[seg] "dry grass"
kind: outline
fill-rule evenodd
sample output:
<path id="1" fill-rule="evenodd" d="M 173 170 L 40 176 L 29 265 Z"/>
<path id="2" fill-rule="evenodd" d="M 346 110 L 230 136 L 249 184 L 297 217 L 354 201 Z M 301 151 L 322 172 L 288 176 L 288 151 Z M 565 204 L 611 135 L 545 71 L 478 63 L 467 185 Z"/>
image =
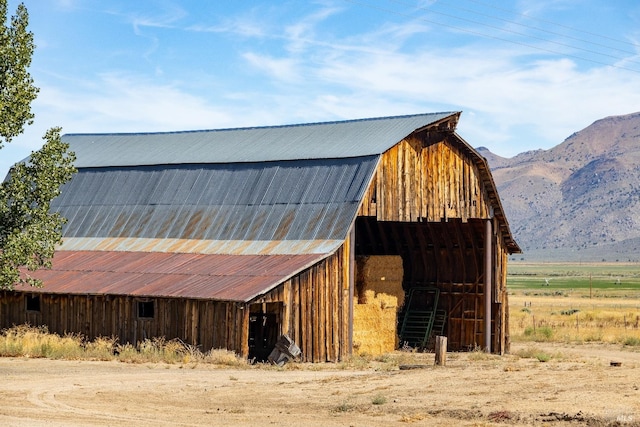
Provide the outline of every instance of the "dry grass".
<path id="1" fill-rule="evenodd" d="M 513 341 L 543 341 L 573 343 L 596 342 L 619 344 L 631 346 L 640 346 L 640 297 L 622 298 L 611 294 L 590 298 L 588 293 L 574 291 L 570 294 L 554 295 L 526 295 L 522 293 L 515 293 L 509 296 L 510 304 L 510 333 Z"/>
<path id="2" fill-rule="evenodd" d="M 78 334 L 70 334 L 63 336 L 50 333 L 46 327 L 34 327 L 27 325 L 20 325 L 4 330 L 0 335 L 0 356 L 60 359 L 73 360 L 99 360 L 103 361 L 116 360 L 129 363 L 145 363 L 192 364 L 203 363 L 234 367 L 248 366 L 248 362 L 230 351 L 219 349 L 204 353 L 193 346 L 186 344 L 179 340 L 166 340 L 162 338 L 147 339 L 135 346 L 131 344 L 118 344 L 116 338 L 99 337 L 92 341 L 88 341 Z"/>

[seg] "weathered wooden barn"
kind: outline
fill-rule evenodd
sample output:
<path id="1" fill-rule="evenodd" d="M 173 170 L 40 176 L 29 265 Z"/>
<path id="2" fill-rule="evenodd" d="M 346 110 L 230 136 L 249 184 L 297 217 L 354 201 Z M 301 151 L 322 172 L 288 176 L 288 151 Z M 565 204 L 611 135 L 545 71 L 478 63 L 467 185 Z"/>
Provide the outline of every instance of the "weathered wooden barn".
<path id="1" fill-rule="evenodd" d="M 301 348 L 303 361 L 340 361 L 353 352 L 356 259 L 364 256 L 400 256 L 402 287 L 414 305 L 400 312 L 395 328 L 401 345 L 408 309 L 419 313 L 434 289 L 439 297 L 433 310 L 444 313 L 440 332 L 448 337 L 450 351 L 482 347 L 499 354 L 509 350 L 506 280 L 507 255 L 520 251 L 511 234 L 487 162 L 455 132 L 460 112 L 447 112 L 324 123 L 168 133 L 111 134 L 73 134 L 62 137 L 76 154 L 78 172 L 52 206 L 69 220 L 64 229 L 64 242 L 54 257 L 53 268 L 33 274 L 44 281 L 44 288 L 17 287 L 0 295 L 0 327 L 24 323 L 47 325 L 50 331 L 83 333 L 86 337 L 117 336 L 121 342 L 136 342 L 153 337 L 178 338 L 202 349 L 227 348 L 245 357 L 264 359 L 282 334 L 286 334 Z"/>

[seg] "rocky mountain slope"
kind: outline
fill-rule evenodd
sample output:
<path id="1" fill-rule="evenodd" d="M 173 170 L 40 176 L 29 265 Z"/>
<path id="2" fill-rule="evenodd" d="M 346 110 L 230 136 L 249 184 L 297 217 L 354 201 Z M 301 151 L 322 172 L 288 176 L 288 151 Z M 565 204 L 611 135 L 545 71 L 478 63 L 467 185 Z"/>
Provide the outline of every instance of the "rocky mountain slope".
<path id="1" fill-rule="evenodd" d="M 553 149 L 524 152 L 510 159 L 502 158 L 481 147 L 477 150 L 489 162 L 512 232 L 525 254 L 515 256 L 516 259 L 547 261 L 640 261 L 640 112 L 627 115 L 607 117 L 572 135 Z"/>

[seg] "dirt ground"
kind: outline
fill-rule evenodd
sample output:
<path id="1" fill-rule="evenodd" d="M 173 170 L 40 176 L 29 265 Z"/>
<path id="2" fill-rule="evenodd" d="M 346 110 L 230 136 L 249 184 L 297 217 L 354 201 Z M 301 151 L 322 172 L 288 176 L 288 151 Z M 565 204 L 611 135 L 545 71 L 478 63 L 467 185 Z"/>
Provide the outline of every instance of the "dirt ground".
<path id="1" fill-rule="evenodd" d="M 297 425 L 304 426 L 385 426 L 426 425 L 451 426 L 530 425 L 569 426 L 640 425 L 640 352 L 614 345 L 583 344 L 577 345 L 535 343 L 535 348 L 552 356 L 548 362 L 510 355 L 500 357 L 474 353 L 448 353 L 447 366 L 433 366 L 434 354 L 417 354 L 402 358 L 421 369 L 402 369 L 390 363 L 374 363 L 362 368 L 338 364 L 310 365 L 289 364 L 282 369 L 271 367 L 235 369 L 203 365 L 128 364 L 117 362 L 67 361 L 19 358 L 0 358 L 0 425 L 7 426 L 238 426 Z M 526 349 L 530 344 L 513 344 L 512 354 Z M 611 366 L 611 361 L 620 362 L 621 366 Z"/>

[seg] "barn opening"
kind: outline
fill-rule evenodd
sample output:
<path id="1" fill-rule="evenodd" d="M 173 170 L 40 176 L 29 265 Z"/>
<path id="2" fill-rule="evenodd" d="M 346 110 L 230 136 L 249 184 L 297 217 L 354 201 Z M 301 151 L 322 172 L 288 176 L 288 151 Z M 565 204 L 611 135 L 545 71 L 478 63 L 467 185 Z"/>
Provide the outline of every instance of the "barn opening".
<path id="1" fill-rule="evenodd" d="M 249 359 L 259 362 L 267 361 L 269 355 L 275 346 L 280 335 L 281 327 L 281 321 L 282 303 L 260 303 L 260 304 L 250 304 L 249 327 Z"/>
<path id="2" fill-rule="evenodd" d="M 357 262 L 357 280 L 358 298 L 354 313 L 354 345 L 360 336 L 367 335 L 370 341 L 354 350 L 366 353 L 374 352 L 378 348 L 389 349 L 389 330 L 394 329 L 397 347 L 432 348 L 436 334 L 448 336 L 449 350 L 467 350 L 482 346 L 485 341 L 484 316 L 484 230 L 483 221 L 454 219 L 438 222 L 411 222 L 379 221 L 374 217 L 358 217 L 356 221 L 356 260 L 374 260 L 376 264 Z M 372 292 L 381 300 L 397 292 L 398 284 L 402 292 L 402 297 L 397 297 L 396 317 L 369 308 L 367 321 L 359 321 L 357 312 L 365 310 L 360 305 L 374 300 Z M 378 314 L 379 329 L 387 333 L 375 334 L 372 318 Z M 378 283 L 385 283 L 386 288 L 380 287 Z M 362 294 L 363 289 L 366 295 L 363 302 Z M 373 277 L 362 279 L 368 274 Z M 496 306 L 493 313 L 499 313 Z M 493 306 L 500 304 L 494 300 Z"/>

